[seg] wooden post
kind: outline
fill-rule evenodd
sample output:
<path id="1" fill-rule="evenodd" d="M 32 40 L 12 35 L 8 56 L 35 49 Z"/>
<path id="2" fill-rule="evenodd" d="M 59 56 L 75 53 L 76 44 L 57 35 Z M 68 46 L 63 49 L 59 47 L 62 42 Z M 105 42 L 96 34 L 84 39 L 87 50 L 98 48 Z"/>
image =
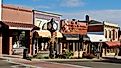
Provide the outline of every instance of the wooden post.
<path id="1" fill-rule="evenodd" d="M 12 44 L 12 37 L 9 37 L 9 55 L 12 55 L 12 47 L 13 49 Z"/>
<path id="2" fill-rule="evenodd" d="M 0 36 L 0 58 L 2 55 L 2 36 Z"/>

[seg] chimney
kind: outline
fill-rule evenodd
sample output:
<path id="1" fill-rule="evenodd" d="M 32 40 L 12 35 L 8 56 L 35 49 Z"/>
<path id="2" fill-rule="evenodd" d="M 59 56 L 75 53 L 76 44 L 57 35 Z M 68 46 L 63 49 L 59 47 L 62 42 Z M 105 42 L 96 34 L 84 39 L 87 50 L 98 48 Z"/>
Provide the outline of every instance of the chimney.
<path id="1" fill-rule="evenodd" d="M 86 22 L 89 23 L 89 16 L 88 15 L 84 16 L 86 17 Z"/>
<path id="2" fill-rule="evenodd" d="M 72 19 L 72 21 L 76 21 L 76 19 Z"/>

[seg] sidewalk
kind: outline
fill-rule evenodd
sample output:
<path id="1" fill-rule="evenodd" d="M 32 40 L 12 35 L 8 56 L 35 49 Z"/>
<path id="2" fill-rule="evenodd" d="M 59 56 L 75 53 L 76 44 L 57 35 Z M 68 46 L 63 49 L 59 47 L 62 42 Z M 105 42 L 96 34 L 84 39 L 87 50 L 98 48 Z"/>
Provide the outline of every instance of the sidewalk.
<path id="1" fill-rule="evenodd" d="M 46 62 L 49 61 L 53 61 L 51 60 L 58 61 L 69 61 L 71 60 L 69 59 L 32 59 L 32 61 L 26 60 L 27 59 L 22 59 L 22 56 L 18 56 L 14 55 L 15 56 L 11 55 L 3 55 L 3 57 L 0 57 L 0 58 L 5 59 L 11 62 L 18 63 L 16 64 L 28 65 L 26 66 L 30 65 L 30 67 L 34 68 L 32 67 L 37 68 L 84 68 L 84 66 L 72 65 L 68 64 L 64 64 L 52 62 Z M 73 59 L 71 61 L 76 61 L 76 60 L 80 61 L 78 60 L 83 61 L 81 60 L 85 61 L 86 60 L 87 62 L 87 59 L 82 60 L 84 59 Z"/>
<path id="2" fill-rule="evenodd" d="M 22 56 L 14 55 L 3 55 L 3 57 L 0 57 L 0 58 L 5 59 L 11 62 L 17 63 L 18 64 L 27 65 L 28 67 L 28 65 L 33 68 L 84 68 L 84 66 L 73 65 L 60 63 L 55 63 L 57 61 L 83 61 L 81 62 L 85 61 L 83 62 L 87 61 L 85 62 L 92 61 L 97 61 L 101 62 L 99 61 L 104 62 L 108 62 L 121 63 L 121 56 L 115 56 L 117 57 L 111 56 L 102 57 L 105 59 L 32 59 L 32 61 L 26 60 L 27 59 L 22 59 Z M 51 62 L 54 61 L 55 61 L 55 62 Z"/>

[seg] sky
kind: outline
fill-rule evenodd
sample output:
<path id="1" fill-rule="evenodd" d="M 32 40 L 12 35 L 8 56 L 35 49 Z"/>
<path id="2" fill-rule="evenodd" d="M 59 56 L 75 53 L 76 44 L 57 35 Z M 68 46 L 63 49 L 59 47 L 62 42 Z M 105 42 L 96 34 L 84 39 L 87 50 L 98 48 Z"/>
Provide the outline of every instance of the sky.
<path id="1" fill-rule="evenodd" d="M 107 21 L 113 23 L 119 24 L 120 28 L 121 26 L 121 0 L 3 0 L 3 4 L 10 4 L 23 7 L 29 8 L 37 10 L 49 12 L 53 13 L 60 14 L 62 15 L 62 19 L 72 19 L 85 20 L 85 15 L 89 15 L 91 19 L 93 19 L 99 21 Z"/>

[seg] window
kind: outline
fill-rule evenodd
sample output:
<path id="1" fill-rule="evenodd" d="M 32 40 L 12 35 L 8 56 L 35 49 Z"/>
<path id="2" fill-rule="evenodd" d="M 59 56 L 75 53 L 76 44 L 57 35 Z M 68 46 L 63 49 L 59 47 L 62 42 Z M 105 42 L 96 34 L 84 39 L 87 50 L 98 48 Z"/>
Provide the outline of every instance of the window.
<path id="1" fill-rule="evenodd" d="M 105 28 L 105 38 L 107 38 L 107 30 Z"/>
<path id="2" fill-rule="evenodd" d="M 115 32 L 115 37 L 117 40 L 117 32 Z"/>
<path id="3" fill-rule="evenodd" d="M 109 38 L 111 38 L 111 31 L 109 29 Z"/>
<path id="4" fill-rule="evenodd" d="M 115 30 L 111 31 L 113 32 L 113 36 L 112 34 L 113 37 L 113 40 L 115 40 Z"/>

